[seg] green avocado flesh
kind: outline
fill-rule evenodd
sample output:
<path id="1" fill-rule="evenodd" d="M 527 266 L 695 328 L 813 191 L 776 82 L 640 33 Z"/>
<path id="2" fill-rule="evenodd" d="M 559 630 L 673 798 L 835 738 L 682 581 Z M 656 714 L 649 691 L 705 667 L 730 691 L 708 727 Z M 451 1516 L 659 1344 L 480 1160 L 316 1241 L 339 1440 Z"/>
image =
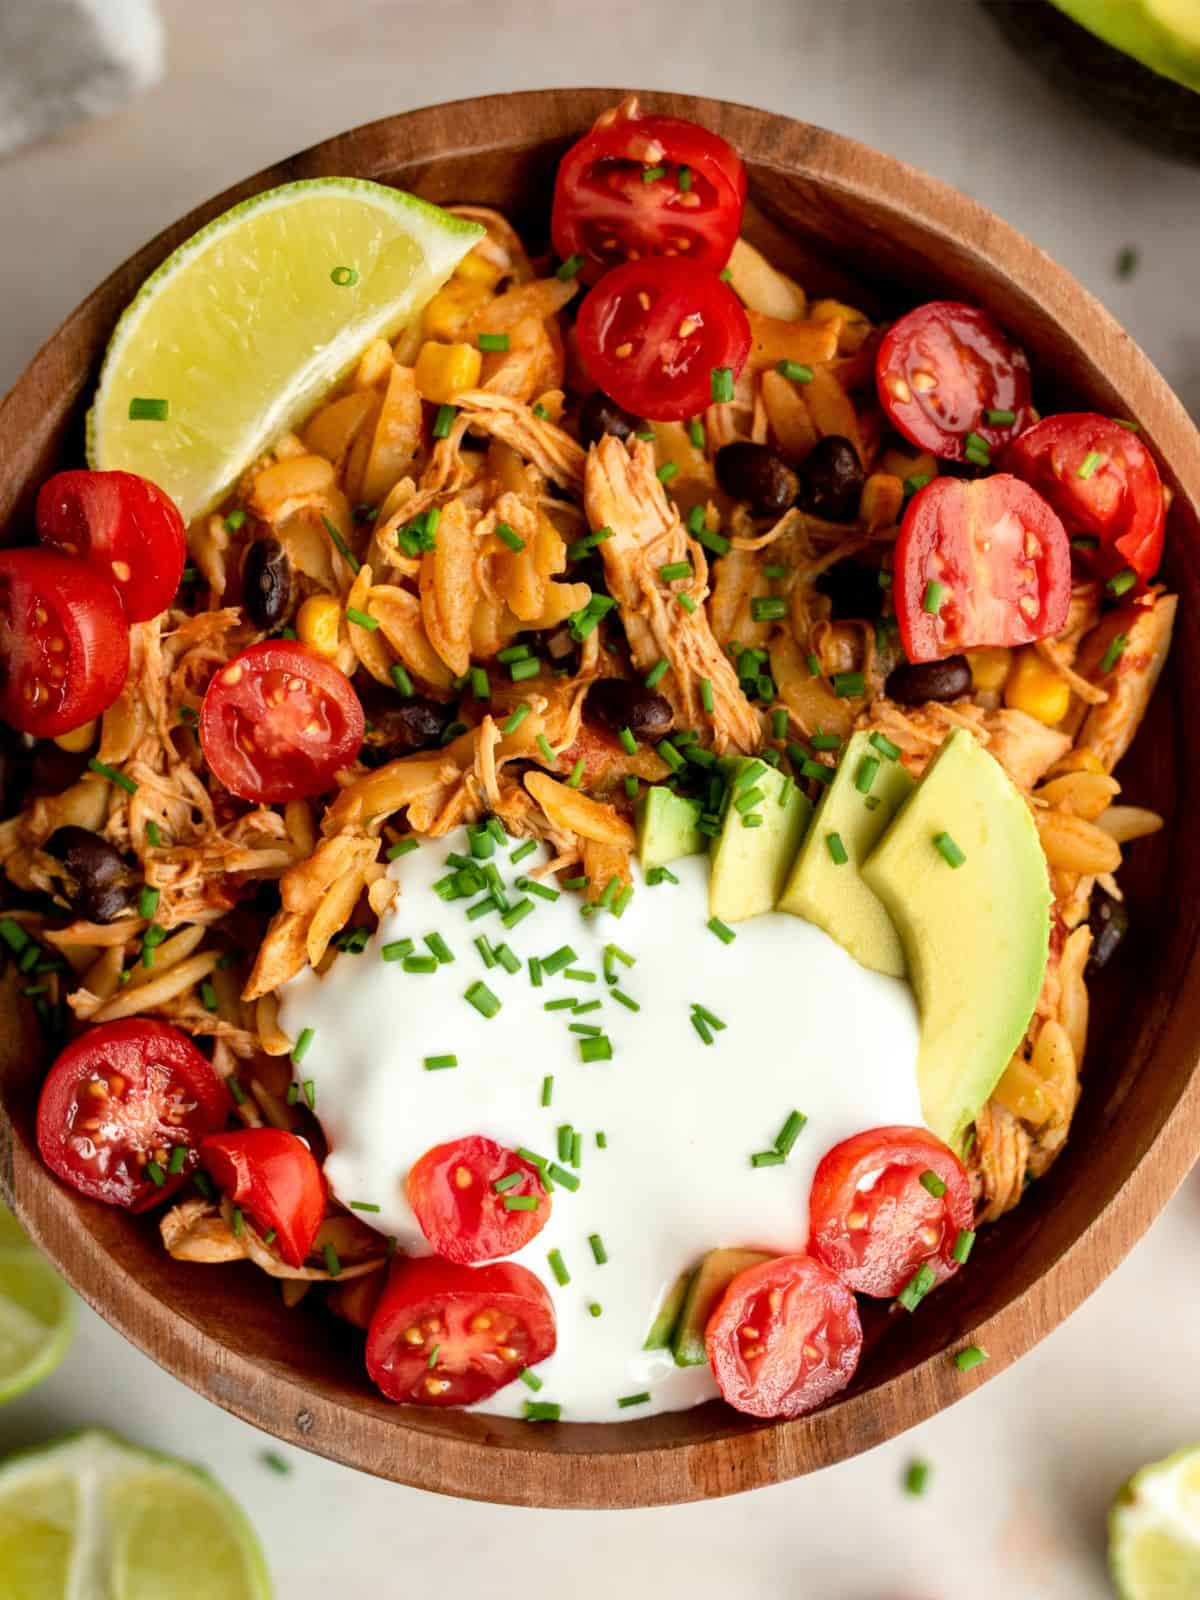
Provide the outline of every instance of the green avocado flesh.
<path id="1" fill-rule="evenodd" d="M 720 834 L 714 842 L 709 883 L 709 914 L 728 923 L 743 920 L 773 910 L 812 812 L 811 803 L 789 778 L 754 758 L 741 758 L 735 765 L 730 776 L 730 796 Z M 758 826 L 746 826 L 748 815 L 762 818 Z"/>
<path id="2" fill-rule="evenodd" d="M 1200 91 L 1200 0 L 1051 0 L 1057 9 L 1116 49 L 1190 89 Z"/>
<path id="3" fill-rule="evenodd" d="M 917 1071 L 924 1119 L 933 1132 L 954 1147 L 991 1093 L 1024 1034 L 1042 984 L 1048 949 L 1051 896 L 1046 861 L 1029 808 L 997 762 L 966 731 L 953 731 L 861 869 L 864 881 L 885 906 L 901 938 L 921 1018 Z M 953 866 L 935 840 L 950 854 L 962 853 L 962 864 Z"/>
<path id="4" fill-rule="evenodd" d="M 684 1302 L 673 1334 L 672 1345 L 675 1361 L 678 1366 L 695 1366 L 707 1362 L 705 1332 L 708 1321 L 719 1300 L 734 1277 L 746 1269 L 771 1259 L 768 1254 L 745 1249 L 722 1248 L 709 1251 L 689 1281 Z"/>
<path id="5" fill-rule="evenodd" d="M 823 929 L 863 966 L 895 977 L 904 977 L 907 967 L 901 940 L 884 906 L 860 876 L 860 866 L 915 785 L 899 761 L 884 758 L 870 745 L 868 733 L 860 732 L 851 737 L 835 777 L 818 804 L 812 826 L 801 845 L 778 907 Z M 866 795 L 856 787 L 865 761 L 878 765 Z M 829 850 L 831 834 L 841 841 L 847 859 L 839 864 Z"/>
<path id="6" fill-rule="evenodd" d="M 664 786 L 654 786 L 645 791 L 636 809 L 638 858 L 643 870 L 666 865 L 683 856 L 703 852 L 707 842 L 699 829 L 700 803 L 675 794 Z"/>

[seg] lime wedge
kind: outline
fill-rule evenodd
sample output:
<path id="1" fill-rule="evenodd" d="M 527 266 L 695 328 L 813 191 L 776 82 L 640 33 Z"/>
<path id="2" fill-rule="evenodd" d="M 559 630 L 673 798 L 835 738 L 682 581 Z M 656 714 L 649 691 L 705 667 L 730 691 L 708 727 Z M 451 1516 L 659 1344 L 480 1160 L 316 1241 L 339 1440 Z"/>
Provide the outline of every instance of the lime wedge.
<path id="1" fill-rule="evenodd" d="M 187 1463 L 136 1448 L 105 1432 L 91 1430 L 9 1458 L 0 1467 L 0 1592 L 9 1600 L 63 1600 L 67 1596 L 103 1596 L 107 1600 L 163 1600 L 164 1596 L 187 1595 L 188 1600 L 270 1600 L 272 1587 L 258 1540 L 239 1508 L 207 1474 Z"/>
<path id="2" fill-rule="evenodd" d="M 150 478 L 173 497 L 188 521 L 213 506 L 250 462 L 311 410 L 321 396 L 346 374 L 372 338 L 394 336 L 424 306 L 483 232 L 480 228 L 402 191 L 358 179 L 332 178 L 297 182 L 257 195 L 214 220 L 175 251 L 144 284 L 117 324 L 106 354 L 88 426 L 88 459 L 93 468 L 129 470 Z"/>
<path id="3" fill-rule="evenodd" d="M 75 1322 L 75 1299 L 65 1283 L 27 1239 L 10 1213 L 0 1204 L 0 1405 L 14 1398 L 48 1376 L 59 1364 L 71 1343 Z"/>
<path id="4" fill-rule="evenodd" d="M 1120 1489 L 1109 1515 L 1109 1554 L 1114 1583 L 1122 1600 L 1194 1600 L 1200 1593 L 1200 1446 L 1191 1446 L 1140 1470 Z"/>

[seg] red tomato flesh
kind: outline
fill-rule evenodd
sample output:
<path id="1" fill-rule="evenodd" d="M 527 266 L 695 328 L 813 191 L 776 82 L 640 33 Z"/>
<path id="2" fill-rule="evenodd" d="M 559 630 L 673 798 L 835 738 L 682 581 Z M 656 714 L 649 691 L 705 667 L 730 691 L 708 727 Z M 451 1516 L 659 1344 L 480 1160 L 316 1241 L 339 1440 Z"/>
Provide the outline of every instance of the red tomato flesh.
<path id="1" fill-rule="evenodd" d="M 929 1265 L 940 1283 L 959 1269 L 951 1254 L 959 1232 L 972 1228 L 973 1208 L 969 1176 L 954 1153 L 932 1134 L 920 1127 L 889 1126 L 868 1130 L 838 1144 L 825 1154 L 815 1172 L 810 1199 L 810 1250 L 854 1291 L 882 1299 L 896 1296 L 923 1263 Z"/>
<path id="2" fill-rule="evenodd" d="M 540 1232 L 549 1218 L 552 1204 L 533 1165 L 497 1143 L 482 1137 L 467 1137 L 431 1148 L 411 1167 L 407 1180 L 407 1196 L 431 1248 L 446 1260 L 474 1264 L 514 1254 Z M 518 1181 L 498 1191 L 495 1185 L 515 1176 Z M 537 1201 L 534 1209 L 524 1209 L 529 1198 Z"/>
<path id="3" fill-rule="evenodd" d="M 903 648 L 911 662 L 931 662 L 979 646 L 1012 646 L 1055 635 L 1065 625 L 1070 598 L 1071 574 L 1069 541 L 1060 519 L 1035 490 L 1013 477 L 1003 474 L 973 481 L 939 477 L 915 494 L 906 508 L 895 550 L 895 606 Z"/>
<path id="4" fill-rule="evenodd" d="M 591 380 L 628 411 L 655 420 L 682 420 L 699 414 L 711 403 L 714 369 L 729 368 L 735 377 L 744 365 L 752 343 L 749 321 L 737 296 L 715 273 L 689 261 L 660 259 L 628 263 L 609 272 L 582 302 L 576 325 L 580 354 Z"/>
<path id="5" fill-rule="evenodd" d="M 783 1256 L 750 1268 L 735 1277 L 711 1315 L 705 1334 L 708 1357 L 723 1397 L 735 1409 L 760 1418 L 795 1417 L 813 1409 L 847 1386 L 857 1366 L 862 1346 L 862 1331 L 854 1296 L 832 1271 L 809 1255 Z"/>
<path id="6" fill-rule="evenodd" d="M 875 376 L 881 402 L 896 430 L 920 448 L 949 459 L 966 459 L 969 434 L 976 434 L 994 450 L 1012 440 L 1032 422 L 1030 369 L 1026 356 L 982 310 L 968 304 L 946 301 L 925 303 L 894 323 L 879 344 Z M 988 422 L 987 411 L 1015 414 L 1011 422 Z"/>
<path id="7" fill-rule="evenodd" d="M 724 139 L 695 123 L 671 117 L 608 117 L 568 150 L 557 172 L 551 227 L 554 247 L 563 260 L 582 255 L 586 280 L 593 281 L 608 267 L 650 256 L 682 256 L 718 271 L 726 264 L 740 229 L 746 194 L 746 175 L 738 153 Z"/>
<path id="8" fill-rule="evenodd" d="M 1136 434 L 1111 419 L 1095 413 L 1067 413 L 1045 418 L 1016 439 L 1004 456 L 1004 467 L 1032 486 L 1049 502 L 1070 533 L 1100 540 L 1099 565 L 1110 574 L 1129 566 L 1143 582 L 1155 575 L 1161 558 L 1165 527 L 1164 489 L 1154 459 Z"/>
<path id="9" fill-rule="evenodd" d="M 396 1261 L 369 1327 L 366 1356 L 368 1374 L 386 1397 L 397 1402 L 439 1406 L 469 1404 L 492 1395 L 529 1368 L 551 1356 L 556 1346 L 555 1318 L 549 1294 L 537 1278 L 523 1267 L 507 1262 L 472 1268 L 433 1257 Z"/>
<path id="10" fill-rule="evenodd" d="M 129 632 L 125 614 L 113 583 L 96 568 L 46 549 L 16 549 L 0 552 L 0 716 L 15 729 L 39 737 L 55 737 L 98 716 L 114 702 L 125 685 L 129 662 Z"/>
<path id="11" fill-rule="evenodd" d="M 40 1093 L 36 1135 L 43 1160 L 58 1177 L 91 1198 L 138 1211 L 173 1193 L 198 1166 L 198 1149 L 203 1137 L 224 1125 L 231 1107 L 230 1096 L 209 1062 L 185 1034 L 163 1022 L 134 1017 L 93 1027 L 68 1044 L 53 1064 Z M 182 1147 L 185 1153 L 177 1171 L 171 1173 L 172 1153 Z"/>
<path id="12" fill-rule="evenodd" d="M 336 773 L 355 760 L 364 735 L 363 709 L 346 675 L 314 651 L 297 643 L 266 641 L 251 646 L 212 676 L 201 710 L 200 735 L 205 758 L 215 777 L 238 797 L 261 803 L 277 803 L 322 793 L 332 787 Z"/>
<path id="13" fill-rule="evenodd" d="M 325 1213 L 325 1185 L 318 1165 L 308 1145 L 296 1135 L 285 1130 L 265 1127 L 240 1129 L 211 1135 L 202 1140 L 200 1160 L 219 1188 L 248 1215 L 262 1233 L 275 1229 L 278 1253 L 293 1267 L 301 1267 L 309 1254 Z"/>
<path id="14" fill-rule="evenodd" d="M 164 610 L 177 592 L 186 557 L 185 525 L 173 501 L 152 482 L 130 472 L 77 470 L 58 473 L 43 483 L 37 502 L 37 526 L 42 543 L 97 566 L 114 582 L 130 622 L 148 620 Z"/>

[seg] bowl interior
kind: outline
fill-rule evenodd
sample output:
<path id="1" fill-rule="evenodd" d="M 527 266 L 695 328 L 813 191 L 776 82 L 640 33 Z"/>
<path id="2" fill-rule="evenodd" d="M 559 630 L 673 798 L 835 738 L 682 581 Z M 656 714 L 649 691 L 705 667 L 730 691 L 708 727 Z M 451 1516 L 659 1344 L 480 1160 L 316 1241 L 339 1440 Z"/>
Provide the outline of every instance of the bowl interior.
<path id="1" fill-rule="evenodd" d="M 1181 594 L 1182 627 L 1147 723 L 1120 772 L 1127 799 L 1165 812 L 1165 832 L 1133 849 L 1122 876 L 1136 933 L 1092 990 L 1094 1015 L 1082 1102 L 1064 1155 L 1007 1219 L 982 1234 L 970 1266 L 914 1316 L 880 1312 L 869 1319 L 868 1349 L 853 1387 L 829 1409 L 788 1425 L 758 1426 L 717 1404 L 629 1423 L 542 1428 L 466 1414 L 399 1410 L 376 1397 L 364 1375 L 358 1337 L 324 1313 L 290 1312 L 252 1267 L 187 1267 L 162 1253 L 154 1226 L 68 1195 L 39 1167 L 32 1133 L 43 1058 L 35 1028 L 13 992 L 0 1017 L 0 1181 L 28 1226 L 89 1301 L 167 1369 L 263 1428 L 383 1476 L 445 1492 L 540 1505 L 629 1505 L 695 1498 L 740 1490 L 818 1467 L 882 1440 L 958 1397 L 964 1384 L 942 1352 L 967 1336 L 990 1350 L 989 1376 L 1045 1333 L 1101 1280 L 1147 1225 L 1191 1163 L 1197 1115 L 1193 1070 L 1200 1045 L 1200 984 L 1190 982 L 1200 930 L 1200 855 L 1186 828 L 1200 777 L 1198 747 L 1184 736 L 1187 701 L 1200 681 L 1194 617 L 1200 469 L 1188 420 L 1135 346 L 1068 276 L 981 208 L 897 163 L 810 126 L 723 103 L 651 94 L 648 103 L 713 125 L 744 150 L 750 178 L 749 236 L 811 289 L 885 312 L 931 296 L 967 297 L 988 306 L 1030 351 L 1041 408 L 1080 407 L 1138 419 L 1175 489 L 1165 574 Z M 535 244 L 545 240 L 554 169 L 564 144 L 617 95 L 599 90 L 497 97 L 393 118 L 328 142 L 211 203 L 128 262 L 56 334 L 0 409 L 0 526 L 8 539 L 25 536 L 33 495 L 46 472 L 79 459 L 82 406 L 115 318 L 147 271 L 201 222 L 245 194 L 298 177 L 348 172 L 409 188 L 436 202 L 473 201 L 501 207 Z M 1161 893 L 1169 862 L 1172 893 Z"/>

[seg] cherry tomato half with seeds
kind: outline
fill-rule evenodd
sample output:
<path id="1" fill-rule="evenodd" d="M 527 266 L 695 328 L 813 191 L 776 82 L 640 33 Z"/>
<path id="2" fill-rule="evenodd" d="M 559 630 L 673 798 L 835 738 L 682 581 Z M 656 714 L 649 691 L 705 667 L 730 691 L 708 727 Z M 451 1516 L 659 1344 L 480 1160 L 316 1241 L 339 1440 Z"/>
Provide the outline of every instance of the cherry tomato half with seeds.
<path id="1" fill-rule="evenodd" d="M 922 1265 L 928 1265 L 939 1284 L 959 1269 L 951 1254 L 960 1231 L 972 1229 L 973 1207 L 969 1177 L 955 1154 L 931 1133 L 920 1127 L 890 1126 L 868 1130 L 841 1142 L 823 1156 L 815 1172 L 810 1198 L 810 1252 L 838 1275 L 851 1290 L 881 1299 L 897 1296 Z"/>
<path id="2" fill-rule="evenodd" d="M 701 413 L 713 400 L 714 371 L 727 368 L 735 378 L 744 365 L 751 345 L 750 323 L 734 292 L 711 270 L 680 260 L 655 259 L 628 263 L 609 272 L 587 296 L 580 307 L 576 325 L 580 354 L 591 379 L 623 408 L 656 421 L 683 420 Z"/>
<path id="3" fill-rule="evenodd" d="M 981 309 L 964 303 L 942 301 L 923 304 L 894 323 L 881 340 L 876 360 L 876 381 L 880 400 L 895 429 L 912 443 L 945 459 L 987 461 L 987 450 L 997 450 L 1015 438 L 1032 422 L 1030 368 L 1025 355 Z M 988 447 L 971 451 L 972 435 Z"/>
<path id="4" fill-rule="evenodd" d="M 289 1265 L 300 1268 L 310 1253 L 325 1212 L 326 1187 L 316 1160 L 307 1144 L 292 1132 L 269 1127 L 239 1129 L 205 1137 L 200 1148 L 200 1161 L 215 1183 L 264 1233 L 275 1230 L 275 1247 Z"/>
<path id="5" fill-rule="evenodd" d="M 356 758 L 364 736 L 364 713 L 349 680 L 337 667 L 306 646 L 288 642 L 265 641 L 251 646 L 214 674 L 203 700 L 199 733 L 205 758 L 215 777 L 238 797 L 261 803 L 284 802 L 325 792 L 333 785 L 335 775 Z"/>
<path id="6" fill-rule="evenodd" d="M 746 175 L 739 155 L 724 139 L 691 121 L 663 116 L 605 118 L 569 150 L 560 163 L 556 180 L 551 226 L 553 245 L 563 261 L 582 255 L 584 279 L 594 282 L 606 268 L 652 256 L 683 257 L 718 271 L 725 266 L 738 235 L 746 197 Z"/>
<path id="7" fill-rule="evenodd" d="M 15 549 L 0 552 L 0 717 L 19 731 L 39 737 L 56 737 L 97 717 L 114 702 L 125 685 L 129 662 L 129 626 L 114 584 L 96 568 L 46 549 Z"/>
<path id="8" fill-rule="evenodd" d="M 36 1134 L 43 1161 L 58 1177 L 91 1198 L 138 1212 L 173 1193 L 196 1168 L 202 1138 L 224 1125 L 231 1107 L 229 1094 L 211 1065 L 186 1035 L 165 1023 L 137 1017 L 94 1026 L 66 1046 L 52 1065 L 40 1095 Z"/>
<path id="9" fill-rule="evenodd" d="M 724 1399 L 737 1410 L 759 1418 L 796 1417 L 825 1402 L 848 1384 L 857 1366 L 862 1346 L 862 1331 L 854 1295 L 827 1266 L 807 1255 L 781 1256 L 743 1271 L 732 1280 L 710 1317 L 706 1329 L 706 1345 L 710 1364 Z"/>
<path id="10" fill-rule="evenodd" d="M 1012 476 L 1000 474 L 972 481 L 942 476 L 914 494 L 904 514 L 894 556 L 894 597 L 902 644 L 911 663 L 940 660 L 973 648 L 1014 646 L 1057 634 L 1065 624 L 1070 599 L 1071 571 L 1069 542 L 1061 521 L 1039 493 Z"/>
<path id="11" fill-rule="evenodd" d="M 435 1146 L 421 1156 L 409 1171 L 406 1185 L 408 1200 L 430 1245 L 444 1259 L 462 1263 L 478 1263 L 514 1254 L 540 1232 L 549 1218 L 552 1204 L 535 1166 L 490 1139 L 473 1136 Z"/>
<path id="12" fill-rule="evenodd" d="M 1071 535 L 1083 535 L 1100 540 L 1099 565 L 1109 573 L 1130 567 L 1143 582 L 1156 573 L 1163 549 L 1166 505 L 1162 482 L 1152 455 L 1134 432 L 1109 418 L 1093 413 L 1068 413 L 1047 417 L 1024 433 L 1006 450 L 1004 468 L 1034 487 L 1054 509 Z"/>
<path id="13" fill-rule="evenodd" d="M 57 473 L 44 483 L 38 497 L 36 514 L 39 536 L 43 544 L 96 565 L 114 582 L 130 622 L 148 620 L 164 610 L 177 592 L 187 553 L 183 520 L 172 499 L 150 481 L 129 472 L 76 470 Z"/>
<path id="14" fill-rule="evenodd" d="M 395 1261 L 369 1327 L 365 1359 L 369 1376 L 386 1397 L 396 1402 L 430 1405 L 465 1405 L 484 1399 L 514 1380 L 524 1367 L 532 1367 L 555 1353 L 556 1327 L 551 1297 L 538 1278 L 520 1265 L 504 1262 L 474 1268 L 432 1257 Z"/>

